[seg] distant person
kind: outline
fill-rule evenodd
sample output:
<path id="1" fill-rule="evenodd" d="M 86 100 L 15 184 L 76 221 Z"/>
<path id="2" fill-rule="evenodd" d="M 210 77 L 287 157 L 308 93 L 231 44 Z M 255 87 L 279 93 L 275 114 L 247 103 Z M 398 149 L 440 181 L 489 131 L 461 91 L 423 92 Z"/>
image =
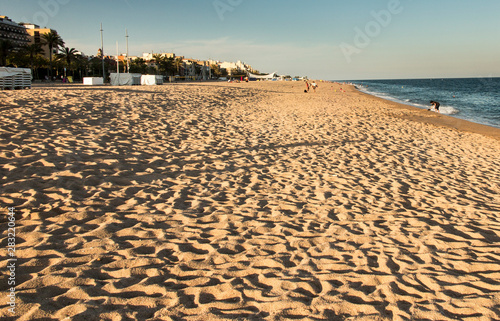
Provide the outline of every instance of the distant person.
<path id="1" fill-rule="evenodd" d="M 438 112 L 439 114 L 440 103 L 435 101 L 430 101 L 431 106 L 432 107 L 427 110 L 431 111 L 429 110 L 434 109 L 434 111 Z"/>
<path id="2" fill-rule="evenodd" d="M 312 84 L 311 83 L 311 87 L 312 87 L 314 92 L 316 92 L 316 89 L 318 86 L 314 80 Z"/>
<path id="3" fill-rule="evenodd" d="M 309 87 L 309 83 L 306 79 L 305 84 L 306 82 L 306 88 L 305 92 L 309 92 L 310 86 Z"/>

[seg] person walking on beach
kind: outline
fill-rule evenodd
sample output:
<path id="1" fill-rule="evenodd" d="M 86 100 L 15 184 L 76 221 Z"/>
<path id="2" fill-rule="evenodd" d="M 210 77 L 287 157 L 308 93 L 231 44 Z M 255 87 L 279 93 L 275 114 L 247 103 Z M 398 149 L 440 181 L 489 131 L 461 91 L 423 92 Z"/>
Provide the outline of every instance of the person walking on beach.
<path id="1" fill-rule="evenodd" d="M 305 92 L 309 92 L 310 86 L 309 88 L 309 83 L 306 79 L 305 84 L 306 82 L 306 88 Z"/>
<path id="2" fill-rule="evenodd" d="M 312 86 L 314 92 L 316 92 L 316 88 L 318 87 L 315 81 L 312 81 L 314 82 L 310 85 Z"/>
<path id="3" fill-rule="evenodd" d="M 439 113 L 439 111 L 440 103 L 435 101 L 430 101 L 430 103 L 432 107 L 428 109 L 430 112 L 431 108 L 435 109 L 433 110 Z"/>

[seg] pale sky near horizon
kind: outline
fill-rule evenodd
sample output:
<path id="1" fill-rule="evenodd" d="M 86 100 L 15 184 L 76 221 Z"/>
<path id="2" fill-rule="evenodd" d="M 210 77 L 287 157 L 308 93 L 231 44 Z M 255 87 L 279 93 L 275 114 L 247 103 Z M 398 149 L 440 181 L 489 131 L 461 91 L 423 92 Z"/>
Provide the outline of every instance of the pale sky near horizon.
<path id="1" fill-rule="evenodd" d="M 129 54 L 139 56 L 144 52 L 170 52 L 190 58 L 229 61 L 241 60 L 262 72 L 276 72 L 280 74 L 307 76 L 311 78 L 335 80 L 410 78 L 494 77 L 500 77 L 500 1 L 496 0 L 345 0 L 341 1 L 331 0 L 149 0 L 0 0 L 0 15 L 5 15 L 17 22 L 30 22 L 57 30 L 68 47 L 73 47 L 89 55 L 95 55 L 100 47 L 100 23 L 103 22 L 105 54 L 115 55 L 118 40 L 120 53 L 126 52 L 125 29 L 129 29 Z"/>

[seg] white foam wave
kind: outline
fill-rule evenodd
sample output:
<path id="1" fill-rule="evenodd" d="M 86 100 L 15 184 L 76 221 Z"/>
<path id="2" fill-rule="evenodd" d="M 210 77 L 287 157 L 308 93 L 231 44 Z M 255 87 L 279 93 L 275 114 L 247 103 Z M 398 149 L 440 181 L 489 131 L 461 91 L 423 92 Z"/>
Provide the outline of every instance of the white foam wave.
<path id="1" fill-rule="evenodd" d="M 376 92 L 369 90 L 365 86 L 361 85 L 357 85 L 359 90 L 368 94 L 384 99 L 400 103 L 416 107 L 423 109 L 429 109 L 431 105 L 427 105 L 411 101 L 410 99 L 399 99 L 384 93 Z M 440 113 L 447 115 L 455 115 L 461 112 L 459 110 L 451 106 L 445 106 L 441 105 L 440 109 Z"/>
<path id="2" fill-rule="evenodd" d="M 441 106 L 440 109 L 440 113 L 447 115 L 454 115 L 459 113 L 460 111 L 457 109 L 451 106 Z"/>
<path id="3" fill-rule="evenodd" d="M 428 105 L 426 105 L 418 103 L 413 102 L 411 103 L 406 104 L 412 106 L 425 109 L 429 109 L 431 107 Z"/>

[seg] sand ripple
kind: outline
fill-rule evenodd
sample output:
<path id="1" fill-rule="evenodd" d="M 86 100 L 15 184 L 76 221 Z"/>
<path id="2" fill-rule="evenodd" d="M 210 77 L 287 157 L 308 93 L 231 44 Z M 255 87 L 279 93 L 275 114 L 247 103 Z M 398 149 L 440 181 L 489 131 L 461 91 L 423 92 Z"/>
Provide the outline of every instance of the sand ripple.
<path id="1" fill-rule="evenodd" d="M 0 156 L 1 188 L 0 201 L 4 207 L 14 206 L 19 212 L 17 235 L 18 273 L 18 320 L 292 320 L 492 320 L 500 318 L 500 142 L 494 139 L 400 118 L 409 111 L 390 109 L 386 104 L 348 90 L 345 94 L 333 91 L 338 85 L 322 84 L 317 95 L 303 93 L 297 84 L 208 84 L 200 85 L 170 85 L 155 87 L 88 88 L 74 87 L 2 92 Z M 6 261 L 1 263 L 0 290 L 5 293 L 7 286 Z M 2 301 L 2 316 L 8 315 Z"/>

